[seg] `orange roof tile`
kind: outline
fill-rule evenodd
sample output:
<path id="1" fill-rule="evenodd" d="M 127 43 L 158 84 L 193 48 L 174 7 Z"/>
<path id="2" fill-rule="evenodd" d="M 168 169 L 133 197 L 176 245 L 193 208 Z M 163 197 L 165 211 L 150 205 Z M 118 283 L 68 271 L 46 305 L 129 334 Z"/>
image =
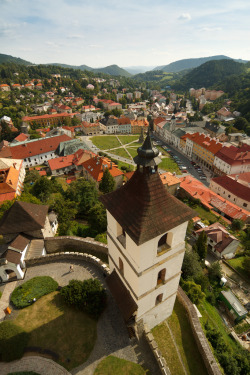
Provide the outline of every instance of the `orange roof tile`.
<path id="1" fill-rule="evenodd" d="M 98 182 L 100 182 L 103 176 L 103 168 L 104 170 L 108 167 L 109 171 L 113 177 L 123 175 L 123 173 L 119 168 L 118 170 L 117 166 L 108 159 L 104 157 L 93 157 L 95 158 L 91 158 L 82 164 L 84 168 L 92 177 L 92 178 Z"/>

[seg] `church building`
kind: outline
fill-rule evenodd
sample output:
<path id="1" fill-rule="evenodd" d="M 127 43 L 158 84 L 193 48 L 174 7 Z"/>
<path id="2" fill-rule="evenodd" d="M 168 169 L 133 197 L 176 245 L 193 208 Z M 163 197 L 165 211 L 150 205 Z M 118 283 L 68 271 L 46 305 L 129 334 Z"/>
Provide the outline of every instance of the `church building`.
<path id="1" fill-rule="evenodd" d="M 150 329 L 160 323 L 172 314 L 181 273 L 182 263 L 185 251 L 185 238 L 188 221 L 194 216 L 192 210 L 166 191 L 158 172 L 158 165 L 161 161 L 158 149 L 152 146 L 149 133 L 142 146 L 138 148 L 138 155 L 134 158 L 137 168 L 131 179 L 122 187 L 111 193 L 104 195 L 100 198 L 107 210 L 107 216 L 108 226 L 107 230 L 109 255 L 109 263 L 111 274 L 107 279 L 107 283 L 121 311 L 128 326 L 142 321 L 147 324 Z"/>

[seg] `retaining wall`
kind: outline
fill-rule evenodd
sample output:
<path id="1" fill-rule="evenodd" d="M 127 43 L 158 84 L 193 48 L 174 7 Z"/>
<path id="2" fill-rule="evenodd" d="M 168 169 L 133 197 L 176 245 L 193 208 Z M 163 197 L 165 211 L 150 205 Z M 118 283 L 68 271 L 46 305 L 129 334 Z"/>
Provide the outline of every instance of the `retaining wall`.
<path id="1" fill-rule="evenodd" d="M 210 347 L 200 323 L 198 316 L 192 303 L 179 285 L 177 296 L 179 300 L 183 305 L 187 311 L 189 320 L 193 333 L 195 339 L 199 350 L 201 354 L 208 372 L 211 375 L 220 375 L 222 374 Z"/>
<path id="2" fill-rule="evenodd" d="M 171 375 L 171 373 L 168 367 L 165 359 L 162 355 L 162 354 L 159 348 L 158 347 L 157 343 L 154 339 L 152 332 L 151 332 L 146 324 L 144 324 L 144 333 L 145 337 L 154 356 L 155 357 L 158 364 L 160 370 L 163 375 Z"/>
<path id="3" fill-rule="evenodd" d="M 73 252 L 56 252 L 58 253 L 47 254 L 44 256 L 29 259 L 25 261 L 27 266 L 28 267 L 41 264 L 45 264 L 58 261 L 59 260 L 68 260 L 87 261 L 92 263 L 99 267 L 105 275 L 109 275 L 110 274 L 110 270 L 108 266 L 98 258 L 97 257 L 90 254 L 85 253 Z"/>
<path id="4" fill-rule="evenodd" d="M 99 257 L 107 262 L 108 258 L 108 247 L 107 245 L 94 240 L 90 238 L 85 238 L 73 236 L 63 236 L 59 237 L 45 237 L 45 249 L 48 254 L 60 252 L 75 252 L 73 251 L 82 252 L 87 252 Z"/>

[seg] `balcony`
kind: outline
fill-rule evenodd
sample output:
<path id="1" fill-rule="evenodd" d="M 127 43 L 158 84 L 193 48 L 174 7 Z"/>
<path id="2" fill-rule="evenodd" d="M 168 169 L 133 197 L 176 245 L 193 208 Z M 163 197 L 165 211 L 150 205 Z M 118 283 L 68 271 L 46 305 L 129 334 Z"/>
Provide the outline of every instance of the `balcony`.
<path id="1" fill-rule="evenodd" d="M 166 243 L 158 247 L 157 252 L 157 256 L 159 256 L 167 252 L 171 249 L 170 245 L 169 245 Z"/>

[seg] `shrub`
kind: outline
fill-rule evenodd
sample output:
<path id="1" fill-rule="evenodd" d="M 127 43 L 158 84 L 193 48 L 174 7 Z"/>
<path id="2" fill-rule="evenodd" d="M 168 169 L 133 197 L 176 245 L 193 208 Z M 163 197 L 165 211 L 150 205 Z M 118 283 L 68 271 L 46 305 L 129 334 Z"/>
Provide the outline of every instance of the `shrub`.
<path id="1" fill-rule="evenodd" d="M 11 302 L 18 308 L 23 308 L 29 306 L 35 297 L 36 300 L 40 298 L 44 295 L 48 294 L 54 291 L 58 288 L 58 283 L 49 276 L 39 276 L 31 279 L 26 282 L 18 287 L 14 290 L 11 296 Z"/>
<path id="2" fill-rule="evenodd" d="M 105 307 L 106 303 L 106 293 L 102 285 L 99 280 L 95 279 L 90 279 L 82 281 L 76 280 L 71 280 L 68 285 L 62 288 L 60 292 L 63 297 L 65 302 L 71 306 L 75 306 L 81 309 L 93 317 L 97 318 L 101 314 Z"/>
<path id="3" fill-rule="evenodd" d="M 0 324 L 0 357 L 1 361 L 9 362 L 20 358 L 23 356 L 25 347 L 26 347 L 29 339 L 29 334 L 20 327 L 16 325 L 9 321 L 5 321 Z"/>
<path id="4" fill-rule="evenodd" d="M 95 239 L 96 241 L 101 242 L 105 244 L 107 244 L 107 233 L 105 232 L 106 233 L 101 233 L 96 236 Z"/>
<path id="5" fill-rule="evenodd" d="M 202 292 L 201 287 L 201 286 L 196 284 L 192 281 L 187 281 L 182 283 L 182 287 L 185 292 L 192 302 L 192 303 L 197 304 L 205 297 L 205 294 Z"/>

